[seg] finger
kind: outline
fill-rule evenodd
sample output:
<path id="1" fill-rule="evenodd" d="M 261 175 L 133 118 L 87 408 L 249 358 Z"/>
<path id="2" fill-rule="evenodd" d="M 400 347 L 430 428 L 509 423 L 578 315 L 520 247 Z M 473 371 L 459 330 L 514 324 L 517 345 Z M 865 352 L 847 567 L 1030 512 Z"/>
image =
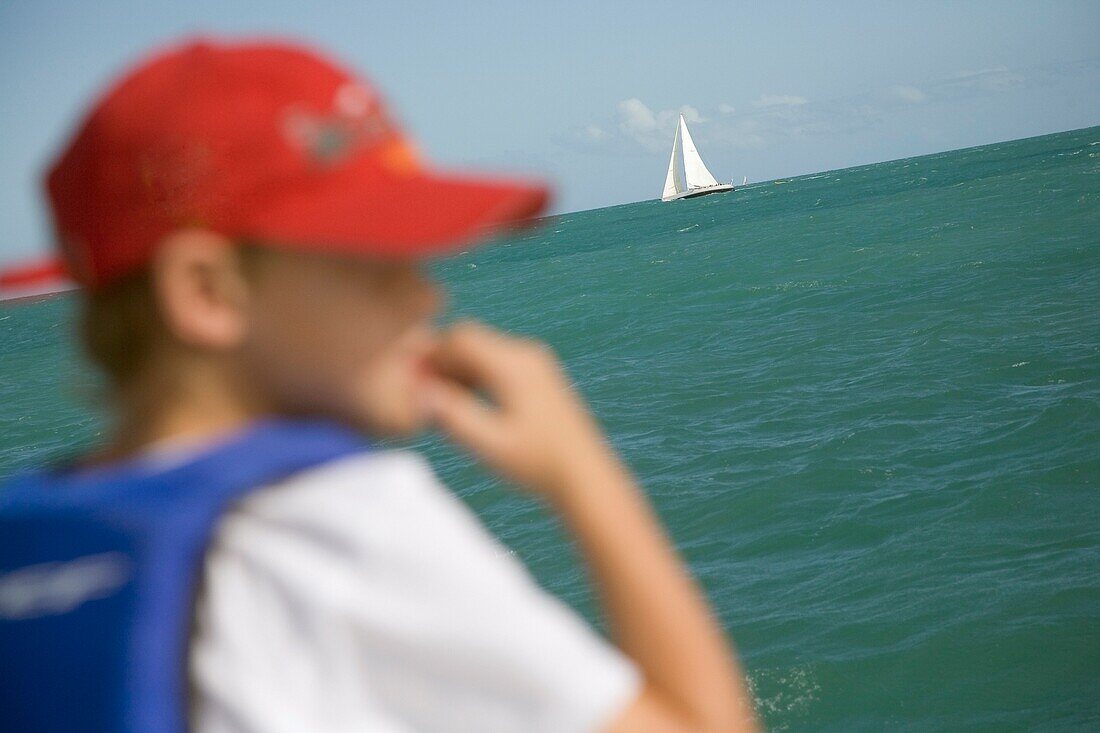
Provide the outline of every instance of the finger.
<path id="1" fill-rule="evenodd" d="M 474 321 L 463 321 L 448 330 L 428 358 L 435 371 L 464 383 L 491 391 L 499 381 L 501 364 L 505 357 L 506 341 L 501 334 Z"/>
<path id="2" fill-rule="evenodd" d="M 467 449 L 490 462 L 503 454 L 503 442 L 506 438 L 506 434 L 495 411 L 480 400 L 472 392 L 457 384 L 444 379 L 434 379 L 424 386 L 426 407 L 429 419 L 448 436 Z"/>

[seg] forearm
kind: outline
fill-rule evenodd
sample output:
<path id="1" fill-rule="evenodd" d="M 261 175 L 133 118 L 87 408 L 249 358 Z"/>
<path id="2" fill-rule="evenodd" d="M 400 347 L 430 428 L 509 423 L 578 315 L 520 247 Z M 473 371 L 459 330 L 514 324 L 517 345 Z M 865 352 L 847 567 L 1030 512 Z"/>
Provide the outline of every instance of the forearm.
<path id="1" fill-rule="evenodd" d="M 619 730 L 641 730 L 633 721 L 670 721 L 672 725 L 647 725 L 646 730 L 680 729 L 743 732 L 756 731 L 749 697 L 732 652 L 701 593 L 671 547 L 649 505 L 623 465 L 603 441 L 601 431 L 566 378 L 549 349 L 534 342 L 512 339 L 475 323 L 457 324 L 440 344 L 430 363 L 438 376 L 426 383 L 424 396 L 429 418 L 501 475 L 554 504 L 579 543 L 619 646 L 642 668 L 648 687 L 636 703 L 645 710 Z"/>
<path id="2" fill-rule="evenodd" d="M 735 731 L 755 731 L 751 703 L 737 661 L 703 595 L 670 544 L 648 502 L 628 472 L 610 452 L 594 451 L 577 462 L 552 500 L 575 537 L 589 568 L 616 642 L 641 668 L 648 682 L 689 719 L 705 728 Z"/>

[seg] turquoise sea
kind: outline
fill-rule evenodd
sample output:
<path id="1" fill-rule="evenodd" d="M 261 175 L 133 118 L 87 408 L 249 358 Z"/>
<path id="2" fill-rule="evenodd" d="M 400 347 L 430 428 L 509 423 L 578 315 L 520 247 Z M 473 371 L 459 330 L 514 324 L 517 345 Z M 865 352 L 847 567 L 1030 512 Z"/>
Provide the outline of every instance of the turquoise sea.
<path id="1" fill-rule="evenodd" d="M 438 264 L 457 311 L 550 341 L 645 485 L 677 544 L 706 588 L 743 656 L 762 715 L 772 731 L 1100 731 L 1100 131 L 1096 128 L 752 185 L 731 193 L 671 203 L 645 202 L 560 216 L 536 232 Z M 59 298 L 0 310 L 0 477 L 94 438 L 99 426 L 92 380 L 68 344 L 73 302 Z M 530 566 L 541 581 L 595 620 L 591 593 L 557 524 L 537 506 L 511 493 L 446 446 L 430 438 L 422 443 L 443 477 Z"/>

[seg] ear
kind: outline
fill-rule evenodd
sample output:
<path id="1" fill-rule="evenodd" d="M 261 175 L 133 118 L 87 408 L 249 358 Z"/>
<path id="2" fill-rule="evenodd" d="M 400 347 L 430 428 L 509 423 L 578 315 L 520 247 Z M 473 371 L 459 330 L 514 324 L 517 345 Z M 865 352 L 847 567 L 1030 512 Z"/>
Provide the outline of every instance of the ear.
<path id="1" fill-rule="evenodd" d="M 194 347 L 219 351 L 233 349 L 244 339 L 248 323 L 249 284 L 242 271 L 239 257 L 231 240 L 219 234 L 201 229 L 186 229 L 171 233 L 160 243 L 151 266 L 157 303 L 169 333 L 181 342 Z"/>

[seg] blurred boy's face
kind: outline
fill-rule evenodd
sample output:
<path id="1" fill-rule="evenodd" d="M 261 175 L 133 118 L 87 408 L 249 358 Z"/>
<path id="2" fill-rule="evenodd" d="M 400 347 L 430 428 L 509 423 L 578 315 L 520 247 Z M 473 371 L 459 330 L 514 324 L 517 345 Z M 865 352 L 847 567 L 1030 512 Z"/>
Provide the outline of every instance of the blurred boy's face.
<path id="1" fill-rule="evenodd" d="M 239 349 L 246 375 L 256 380 L 254 385 L 279 411 L 324 415 L 351 422 L 377 435 L 409 435 L 425 427 L 417 386 L 424 369 L 424 359 L 434 344 L 433 320 L 444 302 L 439 288 L 427 278 L 419 264 L 370 262 L 357 259 L 278 251 L 264 257 L 251 286 L 248 308 L 248 325 Z"/>

